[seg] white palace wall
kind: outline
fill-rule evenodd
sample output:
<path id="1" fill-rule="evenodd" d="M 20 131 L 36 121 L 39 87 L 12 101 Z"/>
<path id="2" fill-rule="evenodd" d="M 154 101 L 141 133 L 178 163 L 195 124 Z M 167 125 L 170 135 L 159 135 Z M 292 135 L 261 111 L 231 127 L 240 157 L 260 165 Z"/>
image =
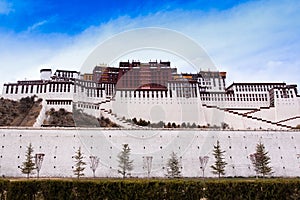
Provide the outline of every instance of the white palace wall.
<path id="1" fill-rule="evenodd" d="M 128 119 L 136 118 L 138 119 L 140 118 L 148 120 L 155 123 L 162 121 L 166 123 L 170 122 L 174 122 L 177 124 L 181 124 L 182 122 L 186 122 L 206 125 L 203 107 L 199 98 L 173 98 L 166 96 L 162 98 L 151 98 L 151 92 L 149 97 L 142 97 L 138 98 L 131 97 L 121 97 L 120 92 L 116 92 L 115 101 L 112 101 L 110 105 L 110 109 L 120 117 L 124 117 Z M 102 106 L 107 109 L 106 106 L 109 106 L 109 104 L 103 104 Z"/>
<path id="2" fill-rule="evenodd" d="M 278 121 L 290 118 L 291 117 L 300 116 L 300 97 L 293 99 L 276 99 L 275 103 L 276 113 L 276 118 Z"/>
<path id="3" fill-rule="evenodd" d="M 75 162 L 72 157 L 80 146 L 84 154 L 87 165 L 84 172 L 85 176 L 92 177 L 92 171 L 89 166 L 89 156 L 94 155 L 100 157 L 100 163 L 96 173 L 96 177 L 121 177 L 117 172 L 118 167 L 117 156 L 121 150 L 122 144 L 127 143 L 132 150 L 131 157 L 134 161 L 134 169 L 131 174 L 135 177 L 147 177 L 146 156 L 153 156 L 152 168 L 150 176 L 157 177 L 163 177 L 166 173 L 166 164 L 170 154 L 173 150 L 179 156 L 182 166 L 182 175 L 185 177 L 200 177 L 201 175 L 199 160 L 199 156 L 209 156 L 209 160 L 205 172 L 205 176 L 214 177 L 209 166 L 215 162 L 212 153 L 214 144 L 219 140 L 222 149 L 226 151 L 225 158 L 228 164 L 226 167 L 226 176 L 256 176 L 248 156 L 255 152 L 255 146 L 260 141 L 264 144 L 271 158 L 271 165 L 274 171 L 273 176 L 279 177 L 283 176 L 294 177 L 300 176 L 300 133 L 291 131 L 226 131 L 212 130 L 208 131 L 192 130 L 158 130 L 94 129 L 75 129 L 67 128 L 63 129 L 37 128 L 24 129 L 20 128 L 8 129 L 2 128 L 0 131 L 0 175 L 8 177 L 19 177 L 24 176 L 21 172 L 20 167 L 25 159 L 26 146 L 31 142 L 34 149 L 34 153 L 44 153 L 45 155 L 42 168 L 40 172 L 40 176 L 45 177 L 74 177 L 72 170 Z"/>

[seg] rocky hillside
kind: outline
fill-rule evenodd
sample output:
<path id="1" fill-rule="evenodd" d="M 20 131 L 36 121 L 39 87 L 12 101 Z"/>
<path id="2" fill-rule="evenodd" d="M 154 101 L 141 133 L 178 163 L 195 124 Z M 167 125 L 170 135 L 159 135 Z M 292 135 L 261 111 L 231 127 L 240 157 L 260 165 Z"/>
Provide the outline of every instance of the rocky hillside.
<path id="1" fill-rule="evenodd" d="M 57 111 L 53 108 L 49 110 L 51 111 L 47 111 L 46 114 L 46 120 L 44 121 L 43 126 L 53 126 L 70 127 L 74 127 L 75 125 L 73 118 L 73 114 L 71 112 L 67 112 L 66 110 L 62 108 Z"/>
<path id="2" fill-rule="evenodd" d="M 1 98 L 0 101 L 0 126 L 33 126 L 39 114 L 42 107 L 41 103 L 41 99 L 35 101 L 35 97 L 33 96 L 34 97 L 29 97 L 23 98 L 19 101 L 15 101 Z"/>
<path id="3" fill-rule="evenodd" d="M 110 121 L 110 119 L 102 117 L 99 119 L 85 113 L 84 113 L 80 110 L 74 110 L 73 113 L 71 112 L 66 111 L 66 110 L 62 108 L 57 111 L 54 110 L 56 109 L 49 109 L 51 110 L 46 113 L 46 119 L 44 122 L 43 126 L 49 126 L 70 127 L 119 127 L 118 125 Z"/>

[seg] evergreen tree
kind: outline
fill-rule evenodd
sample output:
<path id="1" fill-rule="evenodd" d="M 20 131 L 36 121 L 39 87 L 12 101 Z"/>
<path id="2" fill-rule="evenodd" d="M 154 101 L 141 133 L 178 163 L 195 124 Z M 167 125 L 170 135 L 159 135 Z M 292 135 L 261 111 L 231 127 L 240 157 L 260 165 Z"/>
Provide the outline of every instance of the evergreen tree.
<path id="1" fill-rule="evenodd" d="M 225 175 L 225 167 L 227 164 L 224 160 L 224 155 L 225 151 L 222 151 L 218 140 L 216 147 L 214 144 L 213 156 L 214 154 L 215 160 L 215 164 L 211 166 L 213 175 L 214 174 L 218 174 L 218 178 L 220 178 L 221 175 Z"/>
<path id="2" fill-rule="evenodd" d="M 260 141 L 256 146 L 256 151 L 255 153 L 251 155 L 251 160 L 255 170 L 257 174 L 261 174 L 264 178 L 266 175 L 270 175 L 274 172 L 272 172 L 272 168 L 269 166 L 270 162 L 270 156 L 269 158 L 268 153 L 265 149 L 264 144 L 263 145 Z"/>
<path id="3" fill-rule="evenodd" d="M 78 179 L 82 176 L 84 176 L 83 170 L 84 172 L 85 168 L 84 166 L 87 164 L 83 161 L 83 159 L 84 157 L 82 151 L 81 152 L 81 147 L 79 147 L 79 148 L 75 153 L 74 160 L 75 158 L 75 169 L 73 170 L 74 174 Z"/>
<path id="4" fill-rule="evenodd" d="M 26 155 L 25 163 L 24 161 L 22 164 L 21 170 L 23 174 L 27 174 L 27 178 L 29 179 L 29 175 L 34 173 L 34 171 L 33 171 L 35 168 L 35 164 L 33 160 L 34 156 L 33 155 L 33 151 L 34 151 L 31 142 L 27 148 Z"/>
<path id="5" fill-rule="evenodd" d="M 181 177 L 181 169 L 180 171 L 181 166 L 178 158 L 176 153 L 173 152 L 169 155 L 171 156 L 167 163 L 167 176 L 171 178 L 176 178 Z"/>
<path id="6" fill-rule="evenodd" d="M 128 144 L 123 144 L 123 148 L 121 152 L 119 153 L 118 158 L 119 165 L 117 166 L 121 169 L 117 171 L 123 176 L 124 179 L 129 173 L 129 172 L 133 170 L 133 160 L 130 160 L 130 155 L 131 149 L 130 149 Z"/>

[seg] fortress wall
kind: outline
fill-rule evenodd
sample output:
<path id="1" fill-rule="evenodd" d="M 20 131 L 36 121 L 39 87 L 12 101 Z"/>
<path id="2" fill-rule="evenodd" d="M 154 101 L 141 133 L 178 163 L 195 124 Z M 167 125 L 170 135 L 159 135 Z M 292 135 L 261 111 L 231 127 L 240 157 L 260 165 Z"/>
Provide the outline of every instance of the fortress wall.
<path id="1" fill-rule="evenodd" d="M 89 163 L 89 155 L 97 155 L 100 159 L 100 163 L 96 173 L 96 177 L 121 177 L 117 172 L 118 167 L 117 156 L 124 143 L 128 143 L 132 150 L 131 157 L 134 161 L 134 169 L 131 176 L 147 177 L 146 156 L 153 156 L 152 168 L 150 176 L 163 177 L 166 173 L 166 164 L 172 151 L 176 152 L 180 158 L 182 165 L 182 175 L 188 177 L 198 177 L 202 175 L 199 162 L 199 156 L 210 156 L 205 172 L 205 176 L 216 177 L 212 174 L 209 166 L 215 162 L 212 153 L 214 144 L 219 140 L 222 149 L 226 151 L 225 158 L 228 164 L 226 167 L 226 176 L 256 176 L 249 158 L 250 154 L 255 152 L 255 146 L 260 141 L 264 144 L 271 158 L 271 165 L 274 170 L 274 176 L 290 176 L 295 177 L 300 175 L 300 137 L 299 132 L 269 131 L 224 131 L 212 130 L 208 131 L 192 130 L 127 130 L 89 129 L 0 129 L 0 175 L 7 176 L 24 177 L 19 168 L 25 160 L 26 147 L 31 142 L 34 149 L 34 153 L 46 153 L 40 173 L 41 177 L 74 177 L 72 170 L 74 163 L 72 157 L 80 146 L 85 156 L 85 161 Z M 86 176 L 92 176 L 92 171 L 88 164 L 84 172 Z"/>

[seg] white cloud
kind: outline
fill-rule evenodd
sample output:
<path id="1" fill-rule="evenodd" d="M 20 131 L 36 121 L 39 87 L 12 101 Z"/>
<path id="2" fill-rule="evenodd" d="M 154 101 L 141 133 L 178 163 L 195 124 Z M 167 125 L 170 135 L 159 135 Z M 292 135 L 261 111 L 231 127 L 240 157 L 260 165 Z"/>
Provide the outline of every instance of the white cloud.
<path id="1" fill-rule="evenodd" d="M 41 26 L 47 23 L 49 21 L 45 20 L 41 20 L 43 21 L 40 21 L 27 28 L 27 30 L 28 32 L 32 31 Z"/>
<path id="2" fill-rule="evenodd" d="M 36 35 L 27 32 L 17 36 L 0 33 L 0 56 L 1 64 L 0 73 L 3 81 L 14 81 L 24 78 L 38 78 L 38 72 L 41 67 L 63 68 L 79 70 L 85 59 L 99 43 L 115 34 L 128 29 L 143 27 L 163 27 L 173 29 L 183 33 L 190 37 L 205 48 L 220 70 L 228 71 L 228 84 L 233 81 L 238 82 L 276 81 L 300 84 L 300 61 L 298 57 L 300 53 L 300 12 L 300 2 L 292 0 L 281 1 L 269 1 L 258 1 L 246 3 L 226 11 L 206 13 L 195 11 L 191 12 L 178 10 L 157 13 L 146 16 L 141 16 L 134 19 L 124 16 L 100 25 L 90 27 L 80 34 L 73 37 L 61 35 L 50 36 Z M 41 22 L 37 26 L 47 22 Z M 156 57 L 152 59 L 164 59 Z"/>
<path id="3" fill-rule="evenodd" d="M 12 5 L 13 4 L 6 2 L 8 1 L 2 0 L 0 0 L 0 15 L 2 14 L 6 15 L 10 13 L 12 10 L 13 12 Z"/>

